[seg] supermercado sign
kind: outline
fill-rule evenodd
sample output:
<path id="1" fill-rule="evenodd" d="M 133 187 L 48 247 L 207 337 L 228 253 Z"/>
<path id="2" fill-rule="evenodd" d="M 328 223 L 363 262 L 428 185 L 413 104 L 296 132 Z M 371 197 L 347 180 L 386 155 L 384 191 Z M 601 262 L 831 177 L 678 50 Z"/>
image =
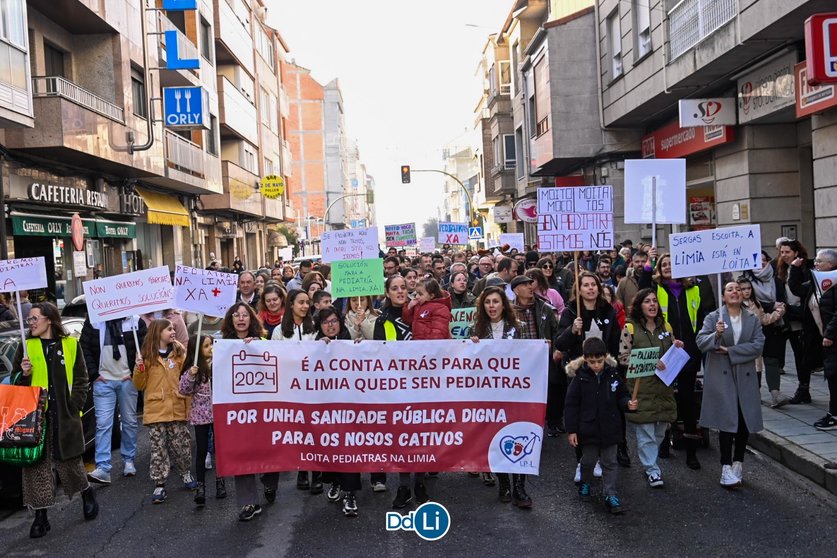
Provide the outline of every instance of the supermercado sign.
<path id="1" fill-rule="evenodd" d="M 733 141 L 734 137 L 733 126 L 710 126 L 681 128 L 676 119 L 663 127 L 643 137 L 641 141 L 641 150 L 642 158 L 679 158 L 705 150 Z"/>
<path id="2" fill-rule="evenodd" d="M 417 341 L 402 343 L 334 341 L 330 343 L 217 340 L 213 349 L 213 402 L 218 474 L 224 476 L 299 469 L 339 472 L 489 471 L 528 474 L 538 474 L 547 385 L 548 345 L 540 340 L 510 340 L 484 344 L 467 341 Z"/>

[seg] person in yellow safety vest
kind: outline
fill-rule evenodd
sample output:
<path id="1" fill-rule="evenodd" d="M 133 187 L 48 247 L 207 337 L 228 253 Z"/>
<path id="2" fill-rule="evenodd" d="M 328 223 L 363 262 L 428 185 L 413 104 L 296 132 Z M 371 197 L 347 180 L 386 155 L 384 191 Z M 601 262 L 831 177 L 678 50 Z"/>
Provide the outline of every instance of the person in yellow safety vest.
<path id="1" fill-rule="evenodd" d="M 695 396 L 695 385 L 697 374 L 701 367 L 702 355 L 696 344 L 696 335 L 702 326 L 705 316 L 713 310 L 714 301 L 701 295 L 701 289 L 689 278 L 672 279 L 671 255 L 663 254 L 657 258 L 656 249 L 651 248 L 649 262 L 642 270 L 639 283 L 640 288 L 655 288 L 662 316 L 670 324 L 675 338 L 682 341 L 690 359 L 677 377 L 677 396 L 678 418 L 683 421 L 686 452 L 686 463 L 689 468 L 698 470 L 701 466 L 696 454 L 698 443 L 697 429 L 698 405 Z M 670 442 L 667 435 L 660 449 L 660 456 L 667 456 Z M 656 264 L 652 275 L 650 263 L 655 260 Z"/>
<path id="2" fill-rule="evenodd" d="M 25 341 L 28 357 L 24 357 L 22 343 L 16 352 L 12 370 L 17 371 L 13 384 L 18 385 L 37 386 L 48 390 L 47 416 L 45 422 L 45 435 L 42 460 L 33 465 L 23 468 L 23 498 L 26 505 L 35 511 L 35 519 L 30 529 L 30 538 L 43 537 L 50 529 L 46 510 L 55 504 L 55 483 L 54 468 L 68 497 L 81 492 L 84 520 L 96 519 L 99 509 L 92 488 L 89 484 L 82 459 L 85 447 L 81 414 L 88 395 L 88 377 L 84 360 L 79 353 L 77 339 L 70 337 L 62 324 L 58 309 L 51 303 L 33 303 L 27 322 L 31 334 Z"/>

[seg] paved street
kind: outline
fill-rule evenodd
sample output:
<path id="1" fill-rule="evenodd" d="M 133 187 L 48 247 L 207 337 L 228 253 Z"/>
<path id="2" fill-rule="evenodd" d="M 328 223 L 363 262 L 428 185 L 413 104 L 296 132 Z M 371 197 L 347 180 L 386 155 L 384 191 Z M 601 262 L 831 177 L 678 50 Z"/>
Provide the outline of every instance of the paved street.
<path id="1" fill-rule="evenodd" d="M 359 498 L 360 516 L 354 519 L 343 518 L 338 504 L 329 504 L 322 495 L 313 497 L 295 490 L 292 474 L 283 474 L 277 502 L 251 523 L 238 523 L 234 495 L 220 502 L 210 498 L 205 510 L 194 510 L 190 494 L 170 481 L 168 502 L 154 507 L 149 498 L 147 429 L 143 431 L 138 476 L 132 479 L 116 478 L 112 486 L 97 489 L 102 512 L 95 522 L 82 521 L 79 501 L 65 502 L 50 512 L 51 532 L 40 541 L 27 538 L 32 515 L 24 510 L 0 521 L 0 556 L 293 556 L 553 556 L 557 553 L 572 556 L 642 556 L 655 555 L 700 556 L 741 555 L 833 557 L 834 540 L 830 538 L 837 515 L 837 498 L 765 457 L 749 454 L 745 462 L 745 487 L 731 493 L 719 487 L 718 443 L 698 454 L 705 468 L 697 472 L 686 469 L 684 455 L 662 462 L 666 487 L 660 491 L 647 488 L 636 464 L 630 469 L 621 469 L 620 490 L 626 513 L 619 518 L 607 515 L 602 505 L 579 503 L 571 480 L 573 454 L 565 439 L 548 439 L 542 460 L 543 476 L 528 483 L 535 505 L 530 513 L 496 502 L 496 491 L 463 474 L 446 474 L 427 482 L 432 496 L 450 510 L 452 527 L 446 537 L 437 543 L 424 542 L 412 533 L 386 533 L 383 520 L 394 493 L 394 477 L 390 477 L 390 492 L 375 495 L 367 486 Z"/>

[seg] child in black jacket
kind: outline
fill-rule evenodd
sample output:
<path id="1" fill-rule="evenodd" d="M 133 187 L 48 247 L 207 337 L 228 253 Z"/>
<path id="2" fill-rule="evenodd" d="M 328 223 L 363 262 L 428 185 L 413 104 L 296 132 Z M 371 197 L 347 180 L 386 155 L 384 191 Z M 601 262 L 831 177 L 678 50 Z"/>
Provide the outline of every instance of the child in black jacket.
<path id="1" fill-rule="evenodd" d="M 565 410 L 565 422 L 570 444 L 582 447 L 580 497 L 586 501 L 590 501 L 590 483 L 595 462 L 599 460 L 603 473 L 603 493 L 605 505 L 612 514 L 621 513 L 621 504 L 616 494 L 617 470 L 617 445 L 622 439 L 621 411 L 637 409 L 637 402 L 630 399 L 627 388 L 617 372 L 615 360 L 608 356 L 606 344 L 600 338 L 587 338 L 582 345 L 583 356 L 570 362 L 566 368 L 568 376 L 574 376 L 567 392 Z"/>

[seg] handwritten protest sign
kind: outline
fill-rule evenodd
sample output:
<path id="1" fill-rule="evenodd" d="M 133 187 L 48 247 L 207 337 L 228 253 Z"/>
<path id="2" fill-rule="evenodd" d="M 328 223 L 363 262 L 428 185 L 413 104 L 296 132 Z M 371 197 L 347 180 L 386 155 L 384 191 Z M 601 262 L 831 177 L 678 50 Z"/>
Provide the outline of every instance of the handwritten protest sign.
<path id="1" fill-rule="evenodd" d="M 592 186 L 538 188 L 537 211 L 538 215 L 537 222 L 538 248 L 542 252 L 575 251 L 580 250 L 611 250 L 614 245 L 613 216 L 613 189 L 611 185 Z"/>
<path id="2" fill-rule="evenodd" d="M 383 260 L 379 258 L 370 259 L 339 261 L 333 262 L 331 271 L 332 277 L 332 288 L 331 293 L 334 298 L 340 298 L 371 295 L 379 295 L 384 293 Z"/>
<path id="3" fill-rule="evenodd" d="M 231 273 L 226 273 L 185 266 L 177 264 L 175 274 L 175 299 L 174 306 L 179 309 L 219 317 L 224 316 L 230 306 L 234 304 L 237 294 L 238 275 Z"/>
<path id="4" fill-rule="evenodd" d="M 389 247 L 411 246 L 417 244 L 416 235 L 415 223 L 407 223 L 403 224 L 385 225 L 385 243 Z"/>
<path id="5" fill-rule="evenodd" d="M 172 285 L 168 265 L 154 268 L 82 282 L 90 321 L 95 323 L 138 314 L 144 314 L 174 307 L 174 289 Z"/>
<path id="6" fill-rule="evenodd" d="M 686 224 L 686 163 L 685 159 L 637 159 L 625 161 L 624 223 Z"/>
<path id="7" fill-rule="evenodd" d="M 671 251 L 672 277 L 677 278 L 727 272 L 761 269 L 761 242 L 759 224 L 680 233 L 669 234 L 669 244 Z"/>
<path id="8" fill-rule="evenodd" d="M 659 347 L 647 348 L 633 349 L 630 354 L 629 364 L 626 376 L 628 378 L 641 378 L 655 375 L 660 351 Z"/>
<path id="9" fill-rule="evenodd" d="M 474 322 L 476 311 L 476 307 L 471 307 L 469 308 L 451 309 L 452 318 L 450 326 L 451 337 L 455 339 L 467 339 L 469 331 Z"/>
<path id="10" fill-rule="evenodd" d="M 501 246 L 505 244 L 508 244 L 510 248 L 517 249 L 519 253 L 524 251 L 524 233 L 501 233 L 499 236 L 499 245 Z"/>
<path id="11" fill-rule="evenodd" d="M 377 258 L 379 254 L 378 239 L 378 227 L 365 228 L 340 230 L 336 231 L 326 231 L 321 234 L 321 241 L 322 259 L 324 263 L 330 263 L 334 261 L 345 260 L 368 259 Z"/>
<path id="12" fill-rule="evenodd" d="M 0 291 L 10 291 L 33 290 L 42 288 L 46 288 L 48 284 L 44 257 L 36 257 L 34 258 L 25 258 L 5 260 L 0 260 Z"/>
<path id="13" fill-rule="evenodd" d="M 414 341 L 407 343 L 333 341 L 329 343 L 220 340 L 214 344 L 212 388 L 218 476 L 233 476 L 268 471 L 310 470 L 340 472 L 488 471 L 521 474 L 538 474 L 547 387 L 548 346 L 540 340 L 522 340 L 507 343 L 432 341 Z"/>
<path id="14" fill-rule="evenodd" d="M 436 237 L 423 237 L 420 239 L 419 250 L 422 253 L 431 253 L 435 250 L 436 246 Z"/>
<path id="15" fill-rule="evenodd" d="M 462 223 L 440 222 L 438 225 L 438 232 L 437 239 L 440 244 L 464 245 L 468 243 L 469 238 L 468 223 Z"/>

